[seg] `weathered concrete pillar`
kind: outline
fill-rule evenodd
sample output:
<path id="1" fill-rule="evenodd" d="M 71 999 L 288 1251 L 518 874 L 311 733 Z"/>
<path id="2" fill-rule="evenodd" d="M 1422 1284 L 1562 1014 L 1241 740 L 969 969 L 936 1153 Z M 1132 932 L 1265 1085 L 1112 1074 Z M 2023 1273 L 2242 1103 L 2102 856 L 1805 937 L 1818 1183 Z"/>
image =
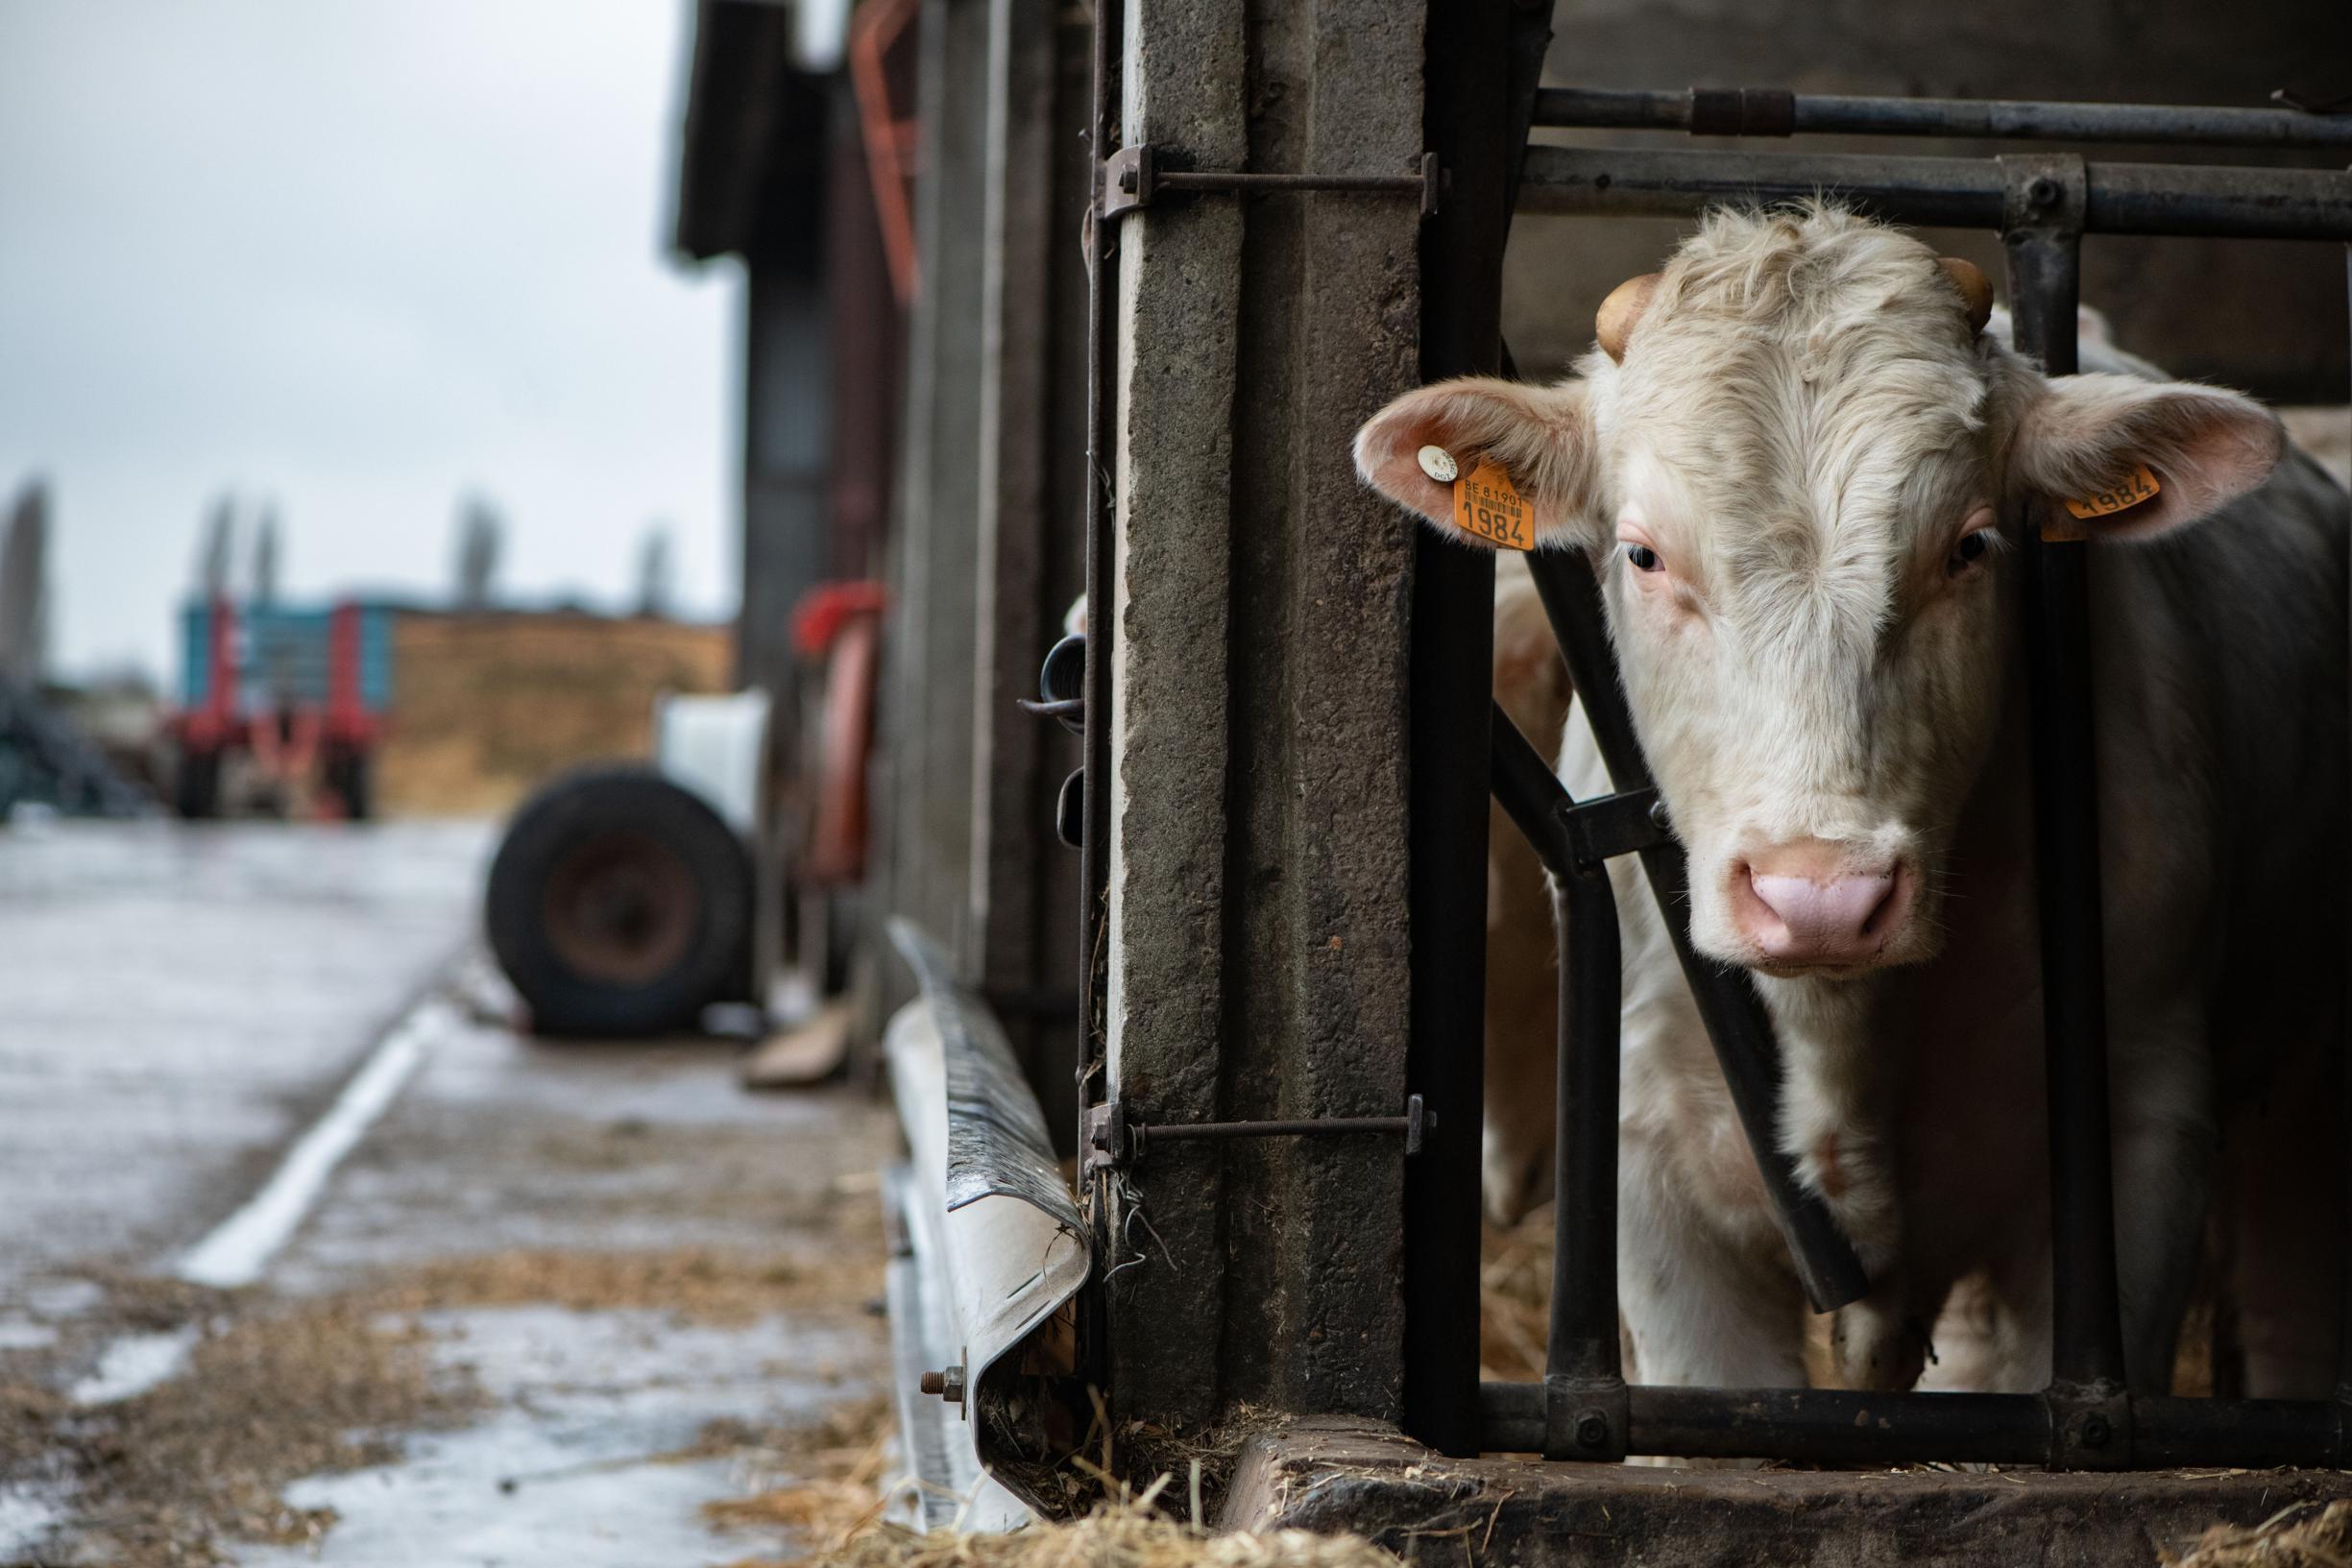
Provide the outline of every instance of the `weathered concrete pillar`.
<path id="1" fill-rule="evenodd" d="M 1143 1121 L 1396 1114 L 1402 1105 L 1407 1021 L 1405 689 L 1412 537 L 1394 513 L 1356 485 L 1347 449 L 1357 424 L 1415 378 L 1418 205 L 1408 196 L 1171 196 L 1119 221 L 1118 630 L 1109 885 L 1108 1067 L 1110 1091 Z M 1181 1425 L 1243 1400 L 1303 1411 L 1394 1415 L 1400 1371 L 1400 1142 L 1356 1139 L 1161 1145 L 1132 1175 L 1112 1231 L 1143 1243 L 1144 1259 L 1110 1286 L 1110 1373 L 1119 1409 Z M 1376 0 L 1128 0 L 1125 141 L 1155 145 L 1163 167 L 1346 174 L 1408 174 L 1421 153 L 1421 11 Z"/>

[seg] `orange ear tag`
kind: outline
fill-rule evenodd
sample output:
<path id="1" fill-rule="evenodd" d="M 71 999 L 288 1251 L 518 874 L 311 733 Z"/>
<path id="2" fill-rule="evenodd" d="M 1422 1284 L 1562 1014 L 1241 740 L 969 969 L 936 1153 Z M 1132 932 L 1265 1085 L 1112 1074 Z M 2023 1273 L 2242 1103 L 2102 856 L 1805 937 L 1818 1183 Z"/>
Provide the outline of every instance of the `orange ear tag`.
<path id="1" fill-rule="evenodd" d="M 2074 519 L 2089 520 L 2113 516 L 2144 505 L 2157 496 L 2162 487 L 2144 464 L 2115 485 L 2081 498 L 2067 498 L 2062 505 Z M 2054 520 L 2044 524 L 2041 537 L 2051 542 L 2076 541 L 2088 538 L 2090 531 Z"/>
<path id="2" fill-rule="evenodd" d="M 1530 507 L 1501 467 L 1489 459 L 1481 459 L 1469 473 L 1456 480 L 1453 487 L 1453 519 L 1457 526 L 1495 545 L 1521 551 L 1531 551 L 1534 545 Z"/>

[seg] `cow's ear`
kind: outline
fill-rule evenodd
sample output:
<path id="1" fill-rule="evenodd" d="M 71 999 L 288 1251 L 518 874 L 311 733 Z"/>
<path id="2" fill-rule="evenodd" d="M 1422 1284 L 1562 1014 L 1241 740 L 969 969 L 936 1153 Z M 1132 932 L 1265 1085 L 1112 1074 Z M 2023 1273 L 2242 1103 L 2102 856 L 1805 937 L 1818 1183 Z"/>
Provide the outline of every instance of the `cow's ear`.
<path id="1" fill-rule="evenodd" d="M 1558 543 L 1588 511 L 1593 490 L 1592 439 L 1584 384 L 1575 380 L 1545 387 L 1479 376 L 1438 383 L 1398 398 L 1361 428 L 1354 446 L 1355 464 L 1364 482 L 1467 543 L 1488 545 L 1490 542 L 1453 525 L 1453 485 L 1425 471 L 1421 449 L 1437 447 L 1467 476 L 1486 459 L 1498 465 L 1529 504 L 1536 543 Z"/>
<path id="2" fill-rule="evenodd" d="M 2278 418 L 2253 399 L 2226 390 L 2180 382 L 2154 382 L 2118 374 L 2083 374 L 2049 379 L 2019 422 L 2011 448 L 2010 473 L 2013 486 L 2064 504 L 2082 527 L 2102 538 L 2146 538 L 2195 521 L 2264 481 L 2282 455 L 2285 436 Z"/>

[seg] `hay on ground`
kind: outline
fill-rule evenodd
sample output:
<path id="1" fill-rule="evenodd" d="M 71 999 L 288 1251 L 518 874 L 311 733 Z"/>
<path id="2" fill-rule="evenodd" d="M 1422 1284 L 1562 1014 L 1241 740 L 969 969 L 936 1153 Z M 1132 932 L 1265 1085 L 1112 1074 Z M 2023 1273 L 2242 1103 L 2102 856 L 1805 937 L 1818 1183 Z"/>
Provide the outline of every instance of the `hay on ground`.
<path id="1" fill-rule="evenodd" d="M 1359 1534 L 1321 1534 L 1300 1530 L 1218 1533 L 1180 1521 L 1156 1509 L 1160 1484 L 1146 1492 L 1102 1503 L 1089 1514 L 1072 1521 L 1034 1525 L 1006 1533 L 979 1534 L 949 1529 L 921 1532 L 892 1524 L 878 1524 L 799 1557 L 749 1560 L 734 1568 L 1398 1568 L 1400 1558 Z"/>
<path id="2" fill-rule="evenodd" d="M 2162 1552 L 2161 1558 L 2170 1568 L 2352 1568 L 2352 1502 L 2338 1501 L 2318 1512 L 2316 1503 L 2298 1504 L 2251 1528 L 2214 1526 L 2186 1553 Z"/>
<path id="3" fill-rule="evenodd" d="M 548 1304 L 582 1312 L 642 1309 L 665 1311 L 682 1319 L 737 1327 L 784 1311 L 857 1305 L 881 1292 L 881 1261 L 864 1250 L 818 1264 L 779 1255 L 708 1247 L 686 1247 L 667 1250 L 617 1252 L 521 1249 L 438 1259 L 387 1273 L 376 1295 L 385 1311 L 412 1312 L 450 1308 Z"/>

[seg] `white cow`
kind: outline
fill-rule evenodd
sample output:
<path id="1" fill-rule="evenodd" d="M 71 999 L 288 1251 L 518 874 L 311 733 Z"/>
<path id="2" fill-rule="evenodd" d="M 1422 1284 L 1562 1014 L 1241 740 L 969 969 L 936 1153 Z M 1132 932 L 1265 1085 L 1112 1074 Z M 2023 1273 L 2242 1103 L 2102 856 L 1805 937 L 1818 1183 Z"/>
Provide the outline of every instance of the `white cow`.
<path id="1" fill-rule="evenodd" d="M 1931 1384 L 2025 1391 L 2049 1376 L 2046 1122 L 2015 524 L 2023 499 L 2088 496 L 2146 469 L 2155 497 L 2090 523 L 2120 1264 L 2127 1362 L 2137 1388 L 2163 1390 L 2214 1195 L 2230 1204 L 2249 1392 L 2317 1395 L 2331 1387 L 2340 1205 L 2335 1123 L 2346 949 L 2346 503 L 2253 400 L 2219 389 L 2107 374 L 2049 379 L 1983 330 L 1991 291 L 1976 269 L 1831 205 L 1710 216 L 1660 272 L 1620 288 L 1601 310 L 1599 351 L 1552 387 L 1468 378 L 1396 400 L 1360 432 L 1355 460 L 1368 482 L 1451 533 L 1451 490 L 1423 471 L 1421 447 L 1499 463 L 1529 500 L 1540 547 L 1585 549 L 1597 566 L 1631 709 L 1692 870 L 1691 929 L 1704 953 L 1754 972 L 1786 1056 L 1781 1143 L 1856 1243 L 1874 1291 L 1837 1324 L 1840 1381 L 1894 1388 L 1918 1380 L 1940 1308 L 1963 1279 L 1993 1304 L 1974 1343 L 1939 1342 Z M 1612 865 L 1626 937 L 1619 1272 L 1637 1378 L 1655 1384 L 1804 1384 L 1801 1297 L 1707 1040 L 1637 867 Z M 1582 717 L 1569 721 L 1560 771 L 1579 796 L 1608 788 Z"/>

